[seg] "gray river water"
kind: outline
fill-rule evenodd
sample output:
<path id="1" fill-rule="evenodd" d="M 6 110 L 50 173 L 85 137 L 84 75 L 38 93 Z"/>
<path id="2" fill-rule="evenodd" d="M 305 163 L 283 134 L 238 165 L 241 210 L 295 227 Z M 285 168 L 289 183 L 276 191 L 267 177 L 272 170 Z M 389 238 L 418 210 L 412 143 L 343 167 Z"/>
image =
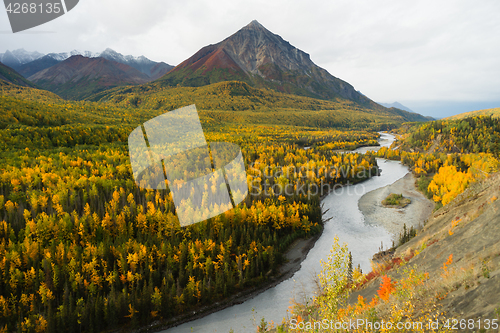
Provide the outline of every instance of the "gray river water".
<path id="1" fill-rule="evenodd" d="M 300 270 L 296 272 L 292 278 L 286 280 L 243 303 L 235 305 L 207 316 L 161 332 L 164 333 L 173 333 L 196 332 L 204 333 L 219 332 L 228 333 L 232 328 L 235 333 L 254 333 L 263 316 L 268 322 L 272 321 L 278 324 L 289 316 L 288 308 L 291 304 L 290 300 L 294 298 L 300 301 L 314 296 L 315 290 L 315 278 L 321 269 L 320 260 L 326 260 L 332 247 L 332 240 L 337 235 L 341 243 L 347 243 L 353 258 L 353 263 L 355 267 L 359 264 L 364 272 L 371 271 L 370 260 L 374 253 L 378 252 L 383 241 L 384 249 L 391 245 L 391 235 L 383 228 L 366 224 L 363 215 L 358 208 L 358 201 L 363 194 L 381 187 L 391 184 L 408 173 L 408 169 L 398 162 L 378 159 L 378 164 L 382 171 L 381 175 L 372 178 L 359 184 L 340 188 L 326 196 L 323 200 L 325 214 L 323 219 L 331 219 L 325 224 L 323 233 L 302 263 Z M 382 132 L 379 141 L 382 146 L 390 146 L 395 137 Z M 365 152 L 369 150 L 376 150 L 381 147 L 362 147 L 355 152 Z"/>

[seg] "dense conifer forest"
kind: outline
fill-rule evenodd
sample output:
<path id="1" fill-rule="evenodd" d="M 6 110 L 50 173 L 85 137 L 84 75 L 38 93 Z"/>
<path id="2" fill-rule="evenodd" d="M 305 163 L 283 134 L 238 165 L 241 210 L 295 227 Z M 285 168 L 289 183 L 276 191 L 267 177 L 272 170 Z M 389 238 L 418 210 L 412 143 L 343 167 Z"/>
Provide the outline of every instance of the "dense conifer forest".
<path id="1" fill-rule="evenodd" d="M 5 332 L 95 332 L 122 327 L 137 327 L 156 321 L 168 321 L 176 316 L 226 298 L 236 292 L 262 285 L 276 273 L 288 245 L 298 238 L 311 236 L 322 231 L 321 196 L 335 186 L 358 182 L 377 174 L 376 157 L 397 159 L 410 166 L 418 178 L 418 186 L 440 205 L 446 205 L 469 185 L 499 168 L 499 121 L 488 116 L 405 125 L 397 129 L 399 140 L 394 147 L 364 154 L 343 154 L 342 150 L 377 144 L 375 130 L 397 126 L 375 115 L 350 122 L 353 115 L 339 107 L 334 122 L 323 122 L 332 103 L 299 97 L 292 103 L 281 94 L 261 91 L 249 93 L 250 87 L 230 82 L 207 88 L 153 88 L 148 98 L 137 98 L 137 88 L 119 88 L 104 96 L 96 96 L 94 101 L 68 102 L 48 92 L 2 83 L 0 130 L 0 331 Z M 170 190 L 142 190 L 134 182 L 128 154 L 127 138 L 131 131 L 144 122 L 193 98 L 201 102 L 200 117 L 207 142 L 222 141 L 237 143 L 243 151 L 250 194 L 237 207 L 211 219 L 186 227 L 180 227 Z M 215 99 L 229 104 L 212 109 Z M 354 129 L 345 129 L 350 123 Z"/>
<path id="2" fill-rule="evenodd" d="M 242 148 L 247 170 L 250 193 L 242 204 L 221 215 L 188 227 L 180 227 L 170 190 L 140 190 L 134 181 L 128 155 L 127 138 L 133 128 L 165 111 L 105 102 L 67 102 L 48 92 L 2 84 L 0 131 L 1 158 L 0 203 L 0 329 L 5 332 L 58 332 L 67 331 L 95 332 L 124 326 L 136 327 L 158 320 L 167 320 L 177 315 L 226 298 L 235 292 L 266 283 L 283 261 L 283 254 L 289 244 L 299 237 L 308 237 L 322 231 L 320 195 L 337 184 L 358 182 L 377 173 L 375 155 L 343 154 L 337 151 L 376 144 L 377 133 L 360 130 L 355 131 L 259 122 L 239 124 L 218 119 L 208 112 L 199 112 L 207 141 L 232 141 Z"/>

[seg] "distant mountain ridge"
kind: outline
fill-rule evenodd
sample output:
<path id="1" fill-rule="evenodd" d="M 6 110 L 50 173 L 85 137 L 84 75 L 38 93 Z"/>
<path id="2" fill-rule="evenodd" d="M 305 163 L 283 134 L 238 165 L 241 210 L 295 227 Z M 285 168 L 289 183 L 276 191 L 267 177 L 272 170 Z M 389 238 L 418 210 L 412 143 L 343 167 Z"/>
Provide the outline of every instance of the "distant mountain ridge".
<path id="1" fill-rule="evenodd" d="M 57 94 L 64 98 L 75 99 L 83 99 L 89 96 L 104 90 L 118 86 L 143 84 L 150 81 L 149 77 L 131 66 L 101 57 L 95 58 L 89 58 L 79 55 L 75 55 L 53 66 L 40 71 L 29 77 L 29 80 L 41 87 Z"/>
<path id="2" fill-rule="evenodd" d="M 18 71 L 21 66 L 25 64 L 35 60 L 43 56 L 43 54 L 36 51 L 34 52 L 30 52 L 23 49 L 19 49 L 11 51 L 8 50 L 4 53 L 0 53 L 0 60 L 4 65 L 8 66 L 17 71 Z"/>
<path id="3" fill-rule="evenodd" d="M 129 55 L 125 56 L 109 48 L 108 48 L 99 55 L 99 56 L 104 58 L 108 60 L 112 60 L 124 64 L 126 64 L 140 71 L 145 74 L 153 80 L 159 78 L 175 67 L 162 62 L 155 62 L 143 56 L 136 57 Z"/>
<path id="4" fill-rule="evenodd" d="M 160 95 L 162 90 L 178 86 L 183 87 L 199 87 L 228 81 L 237 82 L 231 84 L 230 94 L 238 94 L 245 90 L 245 95 L 260 94 L 255 90 L 251 90 L 242 83 L 262 91 L 268 89 L 286 94 L 292 101 L 294 95 L 335 102 L 328 108 L 333 111 L 339 108 L 353 112 L 365 110 L 386 118 L 387 109 L 355 90 L 352 85 L 334 76 L 312 62 L 309 55 L 295 47 L 254 20 L 249 24 L 219 43 L 203 47 L 192 56 L 171 70 L 166 63 L 156 63 L 144 57 L 125 56 L 110 49 L 100 53 L 73 51 L 69 53 L 54 53 L 43 56 L 23 65 L 21 73 L 41 87 L 68 99 L 89 99 L 94 100 L 107 99 L 108 93 L 103 91 L 112 88 L 127 85 L 139 85 L 160 78 L 148 85 L 137 88 L 141 90 L 154 88 Z M 389 113 L 400 121 L 426 121 L 427 119 L 419 114 L 392 108 Z M 171 105 L 166 101 L 161 101 L 155 97 L 155 109 Z M 230 102 L 224 110 L 236 110 L 242 107 Z M 132 101 L 140 101 L 143 96 L 127 96 Z M 116 94 L 121 95 L 120 90 L 114 90 L 112 99 L 121 99 Z M 81 54 L 88 56 L 74 55 L 67 58 L 70 54 Z M 31 59 L 40 54 L 32 54 Z M 372 119 L 371 115 L 366 120 Z"/>
<path id="5" fill-rule="evenodd" d="M 102 57 L 108 60 L 112 60 L 120 63 L 129 65 L 145 74 L 153 80 L 160 78 L 174 67 L 164 62 L 156 62 L 149 59 L 144 56 L 123 55 L 109 48 L 101 52 L 95 52 L 74 50 L 70 52 L 44 54 L 37 52 L 29 52 L 22 49 L 15 50 L 11 52 L 7 50 L 5 53 L 0 54 L 0 61 L 16 70 L 26 78 L 30 77 L 40 71 L 55 65 L 75 55 L 80 55 L 89 58 L 93 58 Z M 7 62 L 2 61 L 6 58 Z"/>
<path id="6" fill-rule="evenodd" d="M 358 92 L 348 83 L 333 76 L 325 70 L 312 62 L 309 55 L 295 47 L 278 35 L 272 33 L 255 20 L 231 36 L 216 44 L 205 46 L 188 59 L 181 63 L 159 80 L 164 84 L 174 86 L 178 84 L 182 86 L 201 86 L 223 81 L 238 80 L 259 88 L 269 88 L 282 92 L 316 98 L 326 99 L 345 98 L 376 109 L 382 108 L 380 106 Z"/>
<path id="7" fill-rule="evenodd" d="M 393 107 L 410 112 L 414 112 L 414 111 L 400 103 L 396 101 L 397 102 L 389 103 L 377 103 L 385 107 L 389 108 Z"/>

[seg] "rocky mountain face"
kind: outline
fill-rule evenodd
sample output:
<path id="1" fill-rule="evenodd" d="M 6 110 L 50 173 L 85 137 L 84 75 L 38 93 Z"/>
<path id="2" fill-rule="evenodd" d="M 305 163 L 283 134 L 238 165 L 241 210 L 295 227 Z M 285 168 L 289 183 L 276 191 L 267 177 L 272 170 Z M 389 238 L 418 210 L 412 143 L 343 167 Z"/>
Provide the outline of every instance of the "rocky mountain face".
<path id="1" fill-rule="evenodd" d="M 380 106 L 358 92 L 348 83 L 333 76 L 324 69 L 313 63 L 309 55 L 290 44 L 278 35 L 274 34 L 268 30 L 257 21 L 253 21 L 234 34 L 217 44 L 204 47 L 191 57 L 183 62 L 159 80 L 164 83 L 170 85 L 199 86 L 229 80 L 237 80 L 244 81 L 256 87 L 265 87 L 288 93 L 326 99 L 342 98 L 352 100 L 364 105 L 370 105 L 374 108 L 380 108 Z"/>
<path id="2" fill-rule="evenodd" d="M 88 51 L 82 51 L 74 50 L 70 52 L 56 53 L 50 53 L 42 56 L 32 61 L 24 63 L 19 67 L 18 72 L 26 78 L 30 77 L 40 71 L 53 66 L 67 59 L 72 56 L 79 55 L 90 58 L 94 58 L 99 56 L 99 53 L 95 53 Z"/>
<path id="3" fill-rule="evenodd" d="M 28 79 L 44 89 L 51 91 L 65 98 L 72 99 L 82 99 L 103 90 L 118 86 L 143 84 L 150 81 L 149 77 L 131 66 L 103 58 L 89 58 L 77 55 L 69 58 L 53 66 L 38 72 L 28 78 Z"/>

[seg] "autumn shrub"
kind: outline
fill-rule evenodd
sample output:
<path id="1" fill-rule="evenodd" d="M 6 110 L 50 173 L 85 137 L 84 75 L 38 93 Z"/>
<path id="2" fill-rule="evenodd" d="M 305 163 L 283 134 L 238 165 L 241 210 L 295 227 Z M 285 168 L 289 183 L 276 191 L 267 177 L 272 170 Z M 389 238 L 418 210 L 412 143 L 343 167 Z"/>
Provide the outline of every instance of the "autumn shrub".
<path id="1" fill-rule="evenodd" d="M 383 276 L 382 277 L 382 282 L 377 292 L 377 293 L 381 300 L 387 301 L 389 298 L 390 294 L 396 290 L 395 286 L 395 282 L 391 281 L 391 278 L 386 275 L 385 275 Z"/>
<path id="2" fill-rule="evenodd" d="M 349 280 L 349 269 L 349 252 L 346 244 L 340 245 L 337 235 L 333 240 L 332 248 L 326 261 L 321 261 L 322 270 L 319 275 L 319 280 L 322 288 L 321 293 L 317 298 L 317 302 L 320 308 L 320 313 L 322 318 L 335 320 L 339 309 L 345 307 L 347 303 L 347 299 L 352 288 L 352 284 Z"/>

